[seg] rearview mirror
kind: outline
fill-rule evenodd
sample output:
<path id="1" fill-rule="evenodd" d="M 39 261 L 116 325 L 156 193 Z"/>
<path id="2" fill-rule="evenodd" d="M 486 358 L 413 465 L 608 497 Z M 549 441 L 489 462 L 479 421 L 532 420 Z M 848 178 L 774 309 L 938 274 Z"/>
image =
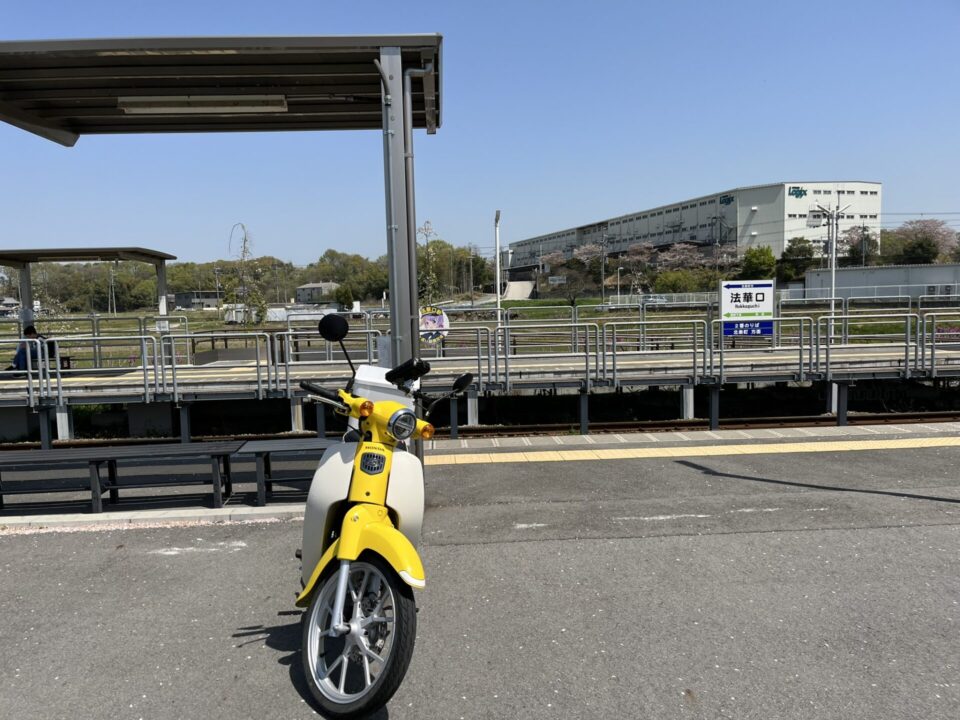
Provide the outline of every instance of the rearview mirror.
<path id="1" fill-rule="evenodd" d="M 462 392 L 474 382 L 474 376 L 470 373 L 465 373 L 456 379 L 453 385 L 453 391 L 455 395 Z"/>
<path id="2" fill-rule="evenodd" d="M 326 314 L 319 322 L 318 328 L 320 336 L 330 342 L 338 342 L 345 338 L 349 331 L 349 325 L 346 319 L 339 315 L 335 314 Z"/>

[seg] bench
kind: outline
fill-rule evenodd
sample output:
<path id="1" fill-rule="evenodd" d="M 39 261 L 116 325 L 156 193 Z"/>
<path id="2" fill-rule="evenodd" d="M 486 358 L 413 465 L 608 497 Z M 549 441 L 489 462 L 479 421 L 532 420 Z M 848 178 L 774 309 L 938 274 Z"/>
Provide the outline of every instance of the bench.
<path id="1" fill-rule="evenodd" d="M 267 496 L 273 492 L 272 456 L 279 453 L 296 453 L 315 452 L 320 455 L 327 448 L 338 441 L 321 438 L 302 438 L 298 439 L 264 440 L 255 440 L 246 442 L 236 453 L 241 454 L 253 454 L 255 458 L 257 485 L 257 507 L 266 505 Z M 309 482 L 313 476 L 312 472 L 308 478 L 285 478 L 283 482 Z"/>
<path id="2" fill-rule="evenodd" d="M 86 463 L 89 468 L 89 485 L 92 512 L 98 513 L 103 511 L 103 492 L 108 490 L 110 503 L 119 502 L 119 491 L 124 488 L 133 489 L 212 484 L 213 506 L 217 508 L 223 507 L 223 502 L 232 495 L 232 478 L 230 458 L 244 443 L 240 441 L 227 442 L 172 444 L 141 446 L 71 448 L 44 450 L 21 450 L 0 452 L 0 508 L 4 508 L 3 495 L 75 491 L 82 488 L 76 486 L 39 489 L 33 488 L 3 486 L 2 471 L 14 468 L 34 470 Z M 118 462 L 124 460 L 146 461 L 151 465 L 159 465 L 167 461 L 187 458 L 209 458 L 211 465 L 210 479 L 201 481 L 170 480 L 161 482 L 120 484 Z M 107 472 L 106 482 L 101 476 L 101 468 L 105 464 Z"/>

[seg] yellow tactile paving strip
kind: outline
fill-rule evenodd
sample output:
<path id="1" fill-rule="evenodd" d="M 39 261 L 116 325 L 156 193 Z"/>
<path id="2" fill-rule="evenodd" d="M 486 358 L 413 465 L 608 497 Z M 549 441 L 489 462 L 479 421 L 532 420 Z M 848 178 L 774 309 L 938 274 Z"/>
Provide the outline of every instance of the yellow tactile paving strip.
<path id="1" fill-rule="evenodd" d="M 921 438 L 773 443 L 732 444 L 696 446 L 546 451 L 491 453 L 473 453 L 430 455 L 425 458 L 425 464 L 434 466 L 468 464 L 561 462 L 566 461 L 599 461 L 629 459 L 649 459 L 675 457 L 687 458 L 713 456 L 843 452 L 952 447 L 960 447 L 960 437 L 932 437 Z"/>

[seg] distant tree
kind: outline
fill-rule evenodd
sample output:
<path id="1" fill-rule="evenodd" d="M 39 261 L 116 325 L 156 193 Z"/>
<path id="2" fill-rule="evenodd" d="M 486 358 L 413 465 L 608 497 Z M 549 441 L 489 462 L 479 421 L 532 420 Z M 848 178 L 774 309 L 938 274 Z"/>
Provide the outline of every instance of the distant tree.
<path id="1" fill-rule="evenodd" d="M 655 279 L 653 288 L 656 293 L 688 293 L 697 292 L 699 288 L 698 279 L 696 274 L 693 270 L 685 269 L 677 269 L 675 270 L 665 270 L 659 273 Z"/>
<path id="2" fill-rule="evenodd" d="M 849 266 L 874 265 L 879 262 L 879 242 L 866 227 L 852 227 L 845 231 L 842 236 L 847 249 L 843 264 Z"/>
<path id="3" fill-rule="evenodd" d="M 341 308 L 348 309 L 352 307 L 354 300 L 354 296 L 350 285 L 345 283 L 346 284 L 342 284 L 333 291 L 332 296 L 334 300 Z"/>
<path id="4" fill-rule="evenodd" d="M 668 270 L 685 269 L 691 269 L 704 266 L 706 259 L 697 247 L 688 243 L 675 243 L 657 251 L 657 267 Z"/>
<path id="5" fill-rule="evenodd" d="M 652 287 L 655 276 L 655 268 L 654 264 L 655 252 L 652 245 L 645 243 L 631 246 L 618 260 L 620 266 L 626 269 L 632 291 L 636 289 L 642 292 L 648 292 Z"/>
<path id="6" fill-rule="evenodd" d="M 936 262 L 940 252 L 939 248 L 935 239 L 929 236 L 921 236 L 906 240 L 902 248 L 895 261 L 898 264 L 930 264 Z"/>
<path id="7" fill-rule="evenodd" d="M 906 243 L 919 240 L 931 241 L 937 246 L 938 254 L 947 255 L 957 246 L 957 234 L 944 220 L 924 219 L 907 221 L 896 230 L 897 234 L 901 236 Z M 921 247 L 919 244 L 914 247 Z"/>
<path id="8" fill-rule="evenodd" d="M 802 278 L 807 270 L 815 264 L 814 251 L 812 243 L 804 237 L 795 237 L 790 240 L 780 259 L 776 266 L 778 282 L 787 282 Z"/>
<path id="9" fill-rule="evenodd" d="M 747 249 L 744 254 L 740 273 L 739 274 L 740 279 L 762 279 L 774 277 L 776 269 L 776 260 L 770 247 L 756 247 Z"/>

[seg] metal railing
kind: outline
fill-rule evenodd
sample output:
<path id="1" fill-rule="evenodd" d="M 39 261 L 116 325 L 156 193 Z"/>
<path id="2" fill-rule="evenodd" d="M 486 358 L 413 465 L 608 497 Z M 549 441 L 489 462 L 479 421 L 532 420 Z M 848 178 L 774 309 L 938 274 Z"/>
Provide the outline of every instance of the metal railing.
<path id="1" fill-rule="evenodd" d="M 960 310 L 951 312 L 850 313 L 814 316 L 789 314 L 773 318 L 773 337 L 724 336 L 721 319 L 674 317 L 613 319 L 607 322 L 558 320 L 548 321 L 515 320 L 498 325 L 455 325 L 438 345 L 422 345 L 422 356 L 434 363 L 436 372 L 474 370 L 479 390 L 511 390 L 522 380 L 525 386 L 554 387 L 559 383 L 584 387 L 673 379 L 684 384 L 741 381 L 759 377 L 830 380 L 838 373 L 893 371 L 903 377 L 960 371 Z M 311 368 L 343 368 L 346 375 L 345 357 L 338 346 L 323 341 L 313 328 L 274 333 L 237 331 L 208 333 L 64 336 L 44 341 L 3 338 L 0 343 L 14 351 L 22 341 L 35 345 L 29 383 L 2 382 L 20 375 L 0 372 L 0 398 L 35 406 L 40 402 L 78 402 L 84 396 L 103 398 L 139 396 L 149 403 L 161 396 L 179 403 L 187 393 L 296 396 L 296 378 L 308 376 Z M 378 329 L 354 330 L 344 340 L 355 363 L 377 363 Z"/>
<path id="2" fill-rule="evenodd" d="M 791 366 L 792 362 L 786 360 L 790 351 L 797 352 L 796 371 L 789 370 L 798 382 L 807 379 L 815 370 L 815 352 L 817 340 L 813 318 L 803 316 L 772 317 L 773 335 L 765 337 L 737 336 L 725 335 L 723 324 L 730 321 L 714 320 L 711 325 L 710 375 L 722 385 L 735 370 L 746 367 L 736 374 L 740 377 L 748 377 L 778 366 Z M 783 338 L 795 339 L 795 343 L 783 344 Z M 757 352 L 763 352 L 765 356 L 757 357 Z M 734 343 L 740 341 L 739 347 Z M 744 340 L 748 341 L 744 347 Z"/>
<path id="3" fill-rule="evenodd" d="M 707 374 L 710 354 L 708 326 L 705 320 L 683 321 L 631 321 L 607 323 L 603 327 L 603 376 L 616 387 L 621 386 L 621 367 L 632 359 L 656 357 L 661 358 L 665 355 L 690 355 L 690 368 L 689 383 L 696 383 L 698 378 Z M 672 337 L 670 350 L 648 350 L 648 344 L 651 334 L 665 338 Z M 606 361 L 609 355 L 610 367 L 608 374 Z"/>
<path id="4" fill-rule="evenodd" d="M 920 315 L 913 313 L 893 314 L 831 315 L 820 316 L 816 319 L 817 339 L 817 371 L 822 373 L 825 380 L 831 380 L 835 371 L 832 361 L 838 351 L 844 351 L 854 348 L 860 350 L 858 361 L 861 365 L 871 361 L 864 357 L 862 348 L 869 344 L 871 351 L 884 350 L 903 353 L 902 374 L 905 379 L 911 377 L 923 369 L 921 349 L 922 340 Z M 841 328 L 839 344 L 835 342 L 837 326 Z M 845 352 L 844 356 L 854 354 Z"/>

